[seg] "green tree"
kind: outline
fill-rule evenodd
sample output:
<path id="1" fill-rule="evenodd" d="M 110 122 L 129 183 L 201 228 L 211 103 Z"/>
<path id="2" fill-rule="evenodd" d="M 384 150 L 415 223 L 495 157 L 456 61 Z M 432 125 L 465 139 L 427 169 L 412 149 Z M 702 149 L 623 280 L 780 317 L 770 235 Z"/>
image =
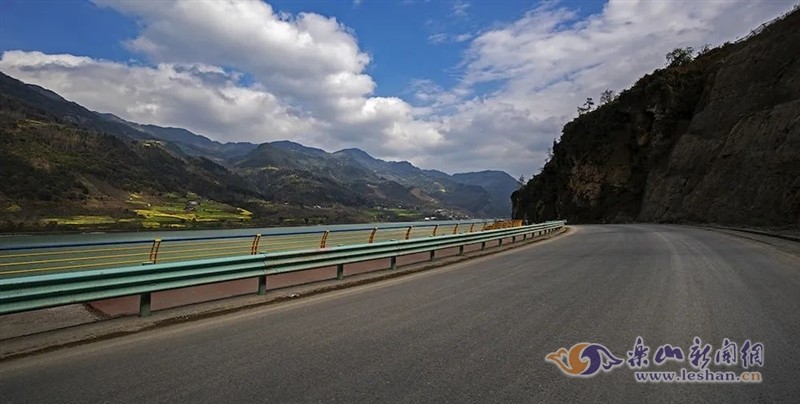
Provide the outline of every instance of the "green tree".
<path id="1" fill-rule="evenodd" d="M 595 104 L 594 103 L 593 98 L 589 97 L 588 97 L 583 105 L 578 107 L 577 108 L 579 115 L 581 115 L 592 110 L 593 109 Z"/>
<path id="2" fill-rule="evenodd" d="M 691 47 L 686 47 L 684 48 L 676 48 L 666 54 L 667 67 L 671 67 L 680 66 L 688 63 L 692 61 L 694 57 L 694 49 Z"/>
<path id="3" fill-rule="evenodd" d="M 610 89 L 606 89 L 601 93 L 600 100 L 600 104 L 603 105 L 613 101 L 616 99 L 616 95 L 615 91 Z"/>

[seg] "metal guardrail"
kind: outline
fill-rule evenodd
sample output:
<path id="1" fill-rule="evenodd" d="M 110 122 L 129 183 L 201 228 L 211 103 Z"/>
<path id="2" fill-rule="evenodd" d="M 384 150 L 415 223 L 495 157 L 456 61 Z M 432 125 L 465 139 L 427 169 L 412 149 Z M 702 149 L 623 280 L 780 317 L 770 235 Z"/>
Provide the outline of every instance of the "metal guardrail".
<path id="1" fill-rule="evenodd" d="M 513 243 L 519 235 L 525 239 L 530 235 L 535 236 L 554 232 L 564 226 L 565 222 L 557 221 L 526 226 L 414 239 L 378 242 L 337 247 L 255 254 L 226 258 L 219 258 L 107 269 L 100 269 L 19 277 L 0 278 L 0 314 L 5 314 L 132 295 L 140 295 L 139 316 L 148 316 L 150 312 L 151 293 L 161 291 L 249 278 L 258 278 L 258 294 L 266 294 L 267 276 L 277 274 L 307 270 L 331 266 L 337 266 L 337 278 L 342 280 L 344 264 L 390 258 L 390 269 L 396 269 L 398 256 L 430 251 L 430 260 L 434 259 L 436 250 L 459 246 L 459 254 L 463 254 L 465 245 L 480 243 L 482 250 L 488 241 L 497 241 L 501 246 L 503 239 L 511 238 Z"/>
<path id="2" fill-rule="evenodd" d="M 256 254 L 260 251 L 272 252 L 377 242 L 389 240 L 411 239 L 433 235 L 456 234 L 522 225 L 520 221 L 501 221 L 485 221 L 438 224 L 434 223 L 412 226 L 406 225 L 344 229 L 304 228 L 280 233 L 206 237 L 178 238 L 161 238 L 142 240 L 0 247 L 0 277 L 29 275 L 42 273 L 109 268 L 140 264 L 151 264 Z"/>

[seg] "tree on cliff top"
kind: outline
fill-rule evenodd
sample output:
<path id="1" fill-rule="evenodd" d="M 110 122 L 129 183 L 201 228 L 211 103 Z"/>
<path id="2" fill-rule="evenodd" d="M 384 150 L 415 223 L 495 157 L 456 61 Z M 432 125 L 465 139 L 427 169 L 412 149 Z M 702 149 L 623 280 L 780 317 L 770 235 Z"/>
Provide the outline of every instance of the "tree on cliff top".
<path id="1" fill-rule="evenodd" d="M 606 104 L 615 100 L 617 96 L 614 90 L 609 89 L 605 89 L 601 94 L 600 99 L 600 104 L 602 105 Z"/>
<path id="2" fill-rule="evenodd" d="M 686 47 L 684 48 L 676 48 L 666 54 L 667 67 L 671 67 L 680 66 L 688 63 L 692 61 L 694 57 L 694 49 L 691 47 Z"/>
<path id="3" fill-rule="evenodd" d="M 588 97 L 583 105 L 578 107 L 577 108 L 579 115 L 581 115 L 590 111 L 594 108 L 595 103 L 591 97 Z"/>

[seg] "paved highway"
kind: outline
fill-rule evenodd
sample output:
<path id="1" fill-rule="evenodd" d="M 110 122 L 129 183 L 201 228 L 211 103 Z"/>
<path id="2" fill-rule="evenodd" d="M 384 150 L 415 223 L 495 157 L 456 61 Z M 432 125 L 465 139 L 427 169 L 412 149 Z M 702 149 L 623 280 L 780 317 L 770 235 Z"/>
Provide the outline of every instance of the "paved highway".
<path id="1" fill-rule="evenodd" d="M 0 402 L 30 402 L 308 402 L 596 402 L 800 402 L 800 255 L 759 242 L 712 231 L 674 226 L 608 225 L 576 227 L 570 235 L 446 268 L 231 315 L 166 328 L 0 364 Z M 653 353 L 663 343 L 682 348 L 687 357 L 695 335 L 712 344 L 711 357 L 724 338 L 764 343 L 764 366 L 747 369 L 760 371 L 764 381 L 759 384 L 638 384 L 626 363 L 590 378 L 567 377 L 545 355 L 580 342 L 600 343 L 624 361 L 639 335 Z M 685 361 L 640 370 L 675 370 L 692 367 Z M 728 370 L 742 372 L 741 362 Z M 727 370 L 712 362 L 711 370 Z"/>

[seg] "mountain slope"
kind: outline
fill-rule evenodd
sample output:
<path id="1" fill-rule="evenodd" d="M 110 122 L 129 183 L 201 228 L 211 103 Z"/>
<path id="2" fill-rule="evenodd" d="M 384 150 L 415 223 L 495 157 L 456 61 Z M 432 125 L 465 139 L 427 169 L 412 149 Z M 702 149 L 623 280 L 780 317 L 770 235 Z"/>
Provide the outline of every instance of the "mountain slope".
<path id="1" fill-rule="evenodd" d="M 78 125 L 83 128 L 101 133 L 106 133 L 121 137 L 133 139 L 145 139 L 149 136 L 125 124 L 108 120 L 98 114 L 83 107 L 76 103 L 66 100 L 56 93 L 38 86 L 24 83 L 0 72 L 0 93 L 6 97 L 6 101 L 11 100 L 22 101 L 31 112 L 45 114 L 64 123 Z"/>
<path id="2" fill-rule="evenodd" d="M 446 206 L 452 206 L 472 212 L 479 216 L 507 216 L 509 211 L 495 208 L 492 204 L 492 197 L 486 190 L 479 186 L 456 182 L 447 174 L 433 170 L 422 170 L 405 161 L 399 162 L 389 162 L 374 158 L 360 149 L 343 149 L 332 154 L 338 158 L 353 160 L 369 170 L 374 174 L 387 180 L 393 181 L 412 188 L 417 188 L 429 196 L 439 201 Z"/>
<path id="3" fill-rule="evenodd" d="M 710 50 L 689 63 L 658 70 L 644 77 L 613 101 L 568 123 L 550 161 L 522 190 L 513 194 L 515 217 L 537 221 L 560 217 L 573 222 L 615 222 L 638 221 L 673 222 L 706 222 L 753 225 L 800 225 L 800 58 L 800 12 L 796 11 L 745 41 Z"/>
<path id="4" fill-rule="evenodd" d="M 482 186 L 461 183 L 447 174 L 434 170 L 422 170 L 407 162 L 387 162 L 373 158 L 362 151 L 330 153 L 289 141 L 278 141 L 257 146 L 249 143 L 219 143 L 181 128 L 168 128 L 126 121 L 113 115 L 91 111 L 40 87 L 26 84 L 0 73 L 0 155 L 3 180 L 0 186 L 0 230 L 35 230 L 44 225 L 53 230 L 75 225 L 84 228 L 137 228 L 149 226 L 191 227 L 211 223 L 250 221 L 254 224 L 352 222 L 382 220 L 415 220 L 423 217 L 460 218 L 471 216 L 505 216 L 504 210 L 494 210 L 493 199 Z"/>
<path id="5" fill-rule="evenodd" d="M 187 154 L 205 157 L 222 162 L 227 162 L 233 159 L 242 157 L 254 149 L 258 145 L 247 142 L 234 142 L 222 143 L 208 139 L 207 137 L 199 135 L 182 128 L 167 128 L 154 125 L 140 125 L 143 129 L 157 137 L 174 143 L 181 147 Z"/>
<path id="6" fill-rule="evenodd" d="M 336 157 L 320 149 L 308 147 L 290 141 L 279 141 L 261 145 L 235 164 L 238 173 L 255 185 L 271 200 L 308 205 L 329 204 L 340 203 L 346 205 L 385 206 L 404 205 L 431 210 L 436 208 L 436 203 L 416 196 L 407 188 L 395 182 L 383 179 L 374 174 L 352 159 Z"/>
<path id="7" fill-rule="evenodd" d="M 183 158 L 175 154 L 158 141 L 138 141 L 119 134 L 115 136 L 98 132 L 95 128 L 114 129 L 122 126 L 98 125 L 94 113 L 73 103 L 54 97 L 42 105 L 39 89 L 1 74 L 2 91 L 0 95 L 0 163 L 4 179 L 0 183 L 1 218 L 14 223 L 33 223 L 42 218 L 61 215 L 100 214 L 116 217 L 135 217 L 134 206 L 126 204 L 134 193 L 153 196 L 154 200 L 165 194 L 195 194 L 201 197 L 243 207 L 261 196 L 252 186 L 226 169 L 204 158 Z M 87 118 L 81 122 L 89 126 L 76 123 L 75 116 Z"/>
<path id="8" fill-rule="evenodd" d="M 453 174 L 452 179 L 463 184 L 478 186 L 486 190 L 492 198 L 492 211 L 494 216 L 501 217 L 506 217 L 511 213 L 512 209 L 511 201 L 508 196 L 517 189 L 520 185 L 517 180 L 504 171 L 487 170 L 485 171 Z"/>
<path id="9" fill-rule="evenodd" d="M 221 164 L 226 164 L 232 159 L 240 158 L 254 149 L 257 145 L 246 142 L 237 142 L 221 143 L 197 134 L 183 128 L 164 127 L 146 124 L 139 124 L 122 119 L 112 114 L 104 113 L 97 113 L 103 120 L 124 125 L 136 131 L 137 135 L 133 138 L 161 139 L 169 143 L 170 148 L 181 154 L 192 156 L 205 157 Z"/>
<path id="10" fill-rule="evenodd" d="M 418 205 L 432 209 L 453 208 L 476 216 L 505 217 L 510 213 L 510 204 L 507 200 L 509 178 L 507 174 L 496 176 L 497 184 L 487 181 L 469 182 L 471 177 L 465 176 L 463 181 L 437 170 L 422 170 L 407 162 L 388 162 L 376 159 L 360 149 L 348 149 L 332 154 L 342 162 L 332 165 L 329 154 L 323 150 L 309 147 L 290 141 L 277 141 L 269 143 L 273 146 L 271 151 L 264 148 L 250 155 L 258 146 L 248 142 L 230 143 L 220 143 L 182 128 L 168 128 L 151 125 L 142 125 L 126 121 L 111 114 L 101 114 L 105 119 L 126 124 L 142 134 L 167 141 L 166 146 L 179 154 L 205 157 L 225 166 L 234 167 L 241 165 L 237 171 L 256 183 L 268 195 L 289 195 L 291 187 L 302 185 L 297 181 L 274 181 L 275 171 L 272 176 L 265 176 L 263 172 L 256 178 L 253 174 L 259 165 L 286 168 L 281 174 L 305 172 L 304 176 L 311 181 L 301 184 L 310 188 L 294 193 L 297 198 L 307 202 L 315 195 L 321 196 L 319 203 L 337 202 L 338 197 L 351 194 L 338 202 L 346 204 L 368 204 L 372 201 L 382 205 L 405 204 Z M 349 181 L 354 178 L 368 179 L 374 185 L 380 181 L 389 188 L 381 191 L 372 186 L 364 188 L 363 183 Z M 324 179 L 328 176 L 336 182 L 362 185 L 348 190 L 336 190 L 334 184 Z M 353 191 L 376 195 L 365 198 L 352 195 Z M 317 171 L 327 164 L 324 173 Z M 395 197 L 397 201 L 389 201 L 389 197 Z M 411 193 L 400 190 L 407 187 Z M 257 162 L 268 157 L 268 161 Z"/>

